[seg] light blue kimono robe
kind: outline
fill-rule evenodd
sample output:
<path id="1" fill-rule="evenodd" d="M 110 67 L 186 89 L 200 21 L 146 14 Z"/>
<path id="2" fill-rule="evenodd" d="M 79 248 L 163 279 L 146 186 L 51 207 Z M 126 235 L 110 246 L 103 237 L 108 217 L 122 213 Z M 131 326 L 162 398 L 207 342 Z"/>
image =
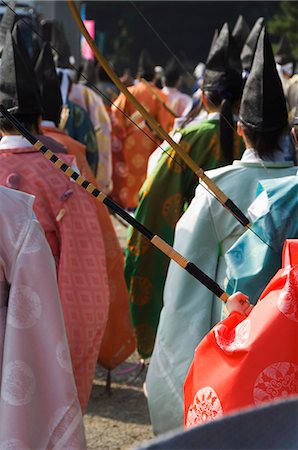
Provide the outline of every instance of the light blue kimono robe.
<path id="1" fill-rule="evenodd" d="M 264 288 L 277 271 L 281 266 L 282 251 L 285 239 L 298 238 L 298 176 L 292 176 L 278 179 L 264 180 L 259 183 L 260 190 L 267 195 L 261 199 L 259 195 L 255 202 L 255 208 L 265 201 L 267 204 L 266 210 L 257 218 L 252 227 L 253 231 L 265 241 L 270 247 L 258 239 L 258 237 L 249 231 L 245 232 L 226 254 L 227 274 L 229 281 L 226 289 L 229 294 L 240 291 L 248 295 L 251 303 L 255 304 L 260 296 Z"/>
<path id="2" fill-rule="evenodd" d="M 183 425 L 183 386 L 186 375 L 194 355 L 195 348 L 206 334 L 222 318 L 223 303 L 206 288 L 172 261 L 170 264 L 164 292 L 164 306 L 161 313 L 156 341 L 146 380 L 149 410 L 154 432 L 161 433 Z M 200 184 L 197 188 L 195 196 L 187 210 L 176 225 L 174 248 L 192 262 L 223 287 L 226 274 L 224 255 L 245 230 L 235 218 Z M 247 149 L 241 161 L 235 161 L 232 165 L 206 172 L 237 205 L 245 213 L 256 196 L 258 180 L 283 177 L 296 174 L 297 168 L 290 162 L 277 163 L 260 161 L 247 156 Z"/>

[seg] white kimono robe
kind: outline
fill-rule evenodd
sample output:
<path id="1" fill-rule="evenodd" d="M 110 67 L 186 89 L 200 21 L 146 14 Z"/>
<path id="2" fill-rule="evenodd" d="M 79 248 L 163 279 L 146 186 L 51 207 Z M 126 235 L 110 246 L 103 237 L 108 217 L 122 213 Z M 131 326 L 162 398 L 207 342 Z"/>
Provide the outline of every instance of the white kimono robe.
<path id="1" fill-rule="evenodd" d="M 170 262 L 164 293 L 164 305 L 160 318 L 156 341 L 147 376 L 146 383 L 150 415 L 155 433 L 165 432 L 179 426 L 183 426 L 183 386 L 186 375 L 193 358 L 195 348 L 210 329 L 221 319 L 223 303 L 193 277 L 173 262 Z M 224 257 L 225 253 L 245 230 L 235 218 L 211 195 L 200 184 L 197 188 L 195 196 L 189 207 L 176 226 L 174 248 L 195 264 L 222 287 L 224 287 L 226 268 Z M 297 174 L 297 169 L 292 162 L 266 162 L 258 160 L 251 150 L 246 150 L 241 161 L 235 161 L 232 165 L 206 172 L 237 205 L 245 213 L 256 196 L 256 187 L 260 179 L 274 178 Z"/>
<path id="2" fill-rule="evenodd" d="M 81 410 L 77 395 L 58 292 L 54 260 L 41 227 L 33 215 L 32 206 L 35 197 L 0 186 L 0 385 L 1 389 L 0 406 L 0 449 L 5 450 L 82 449 L 86 448 Z"/>

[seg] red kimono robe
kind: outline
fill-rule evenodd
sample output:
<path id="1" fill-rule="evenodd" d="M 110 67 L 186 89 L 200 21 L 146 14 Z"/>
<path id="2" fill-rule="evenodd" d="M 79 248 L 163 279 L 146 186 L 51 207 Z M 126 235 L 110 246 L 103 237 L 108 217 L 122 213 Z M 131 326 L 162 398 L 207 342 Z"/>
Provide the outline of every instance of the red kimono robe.
<path id="1" fill-rule="evenodd" d="M 236 312 L 232 313 L 210 331 L 196 349 L 194 359 L 187 376 L 184 387 L 185 399 L 185 426 L 190 427 L 249 406 L 259 406 L 272 401 L 298 394 L 298 240 L 287 240 L 284 247 L 282 267 L 273 278 L 263 292 L 258 302 L 247 318 Z"/>
<path id="2" fill-rule="evenodd" d="M 124 259 L 123 254 L 106 206 L 94 199 L 98 217 L 102 229 L 104 242 L 107 268 L 110 298 L 110 304 L 107 324 L 99 354 L 98 362 L 107 369 L 113 369 L 127 359 L 135 349 L 136 345 L 129 309 L 129 299 L 128 292 L 124 276 Z M 69 153 L 75 156 L 77 165 L 82 175 L 96 186 L 96 181 L 85 157 L 85 147 L 62 131 L 57 128 L 46 126 L 42 126 L 42 130 L 45 135 L 54 139 L 66 146 Z"/>
<path id="3" fill-rule="evenodd" d="M 89 195 L 67 177 L 61 173 L 33 147 L 0 149 L 0 185 L 9 186 L 36 196 L 34 211 L 43 228 L 55 259 L 58 277 L 58 283 L 63 313 L 72 360 L 74 374 L 80 402 L 84 413 L 90 395 L 95 368 L 107 321 L 109 304 L 109 289 L 108 285 L 104 243 L 101 229 L 94 204 Z M 67 155 L 62 155 L 66 163 L 71 164 L 73 158 Z"/>

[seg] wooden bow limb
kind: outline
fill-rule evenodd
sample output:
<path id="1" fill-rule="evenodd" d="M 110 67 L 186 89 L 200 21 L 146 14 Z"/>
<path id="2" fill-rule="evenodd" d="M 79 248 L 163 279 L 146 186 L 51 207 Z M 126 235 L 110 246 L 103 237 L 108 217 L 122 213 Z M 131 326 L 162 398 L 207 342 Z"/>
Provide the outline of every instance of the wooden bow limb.
<path id="1" fill-rule="evenodd" d="M 99 50 L 87 30 L 75 5 L 73 0 L 67 0 L 68 5 L 77 24 L 82 34 L 88 43 L 98 61 L 120 91 L 124 94 L 137 110 L 141 113 L 145 120 L 161 139 L 167 141 L 169 144 L 177 153 L 185 163 L 207 186 L 221 204 L 246 228 L 250 228 L 250 221 L 231 199 L 226 196 L 216 184 L 216 183 L 207 176 L 202 168 L 198 166 L 188 154 L 184 151 L 180 145 L 176 143 L 160 125 L 122 83 Z"/>
<path id="2" fill-rule="evenodd" d="M 134 218 L 116 203 L 109 198 L 102 192 L 97 189 L 93 184 L 76 172 L 59 158 L 55 154 L 32 135 L 27 129 L 22 126 L 18 120 L 0 104 L 0 111 L 27 140 L 50 161 L 59 169 L 97 199 L 103 203 L 142 234 L 157 248 L 189 273 L 200 282 L 215 295 L 224 302 L 228 301 L 229 296 L 216 282 L 198 268 L 195 264 L 188 260 L 162 239 L 149 230 Z"/>

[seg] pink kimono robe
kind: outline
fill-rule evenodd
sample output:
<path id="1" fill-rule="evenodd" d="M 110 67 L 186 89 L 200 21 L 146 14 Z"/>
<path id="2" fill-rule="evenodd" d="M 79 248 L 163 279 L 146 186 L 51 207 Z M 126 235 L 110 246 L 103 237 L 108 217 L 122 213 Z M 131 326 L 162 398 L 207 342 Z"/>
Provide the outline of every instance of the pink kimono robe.
<path id="1" fill-rule="evenodd" d="M 32 211 L 33 197 L 1 186 L 0 191 L 0 382 L 1 386 L 0 409 L 0 448 L 14 450 L 37 449 L 74 449 L 81 450 L 86 449 L 81 410 L 74 381 L 71 363 L 57 286 L 54 262 L 43 232 Z"/>
<path id="2" fill-rule="evenodd" d="M 104 244 L 101 229 L 92 198 L 58 169 L 33 147 L 22 147 L 24 148 L 0 149 L 0 184 L 12 187 L 36 196 L 34 210 L 44 230 L 56 262 L 59 289 L 76 384 L 81 405 L 84 413 L 90 395 L 96 363 L 108 316 L 109 294 Z M 66 163 L 71 164 L 73 158 L 67 155 L 62 155 Z"/>

